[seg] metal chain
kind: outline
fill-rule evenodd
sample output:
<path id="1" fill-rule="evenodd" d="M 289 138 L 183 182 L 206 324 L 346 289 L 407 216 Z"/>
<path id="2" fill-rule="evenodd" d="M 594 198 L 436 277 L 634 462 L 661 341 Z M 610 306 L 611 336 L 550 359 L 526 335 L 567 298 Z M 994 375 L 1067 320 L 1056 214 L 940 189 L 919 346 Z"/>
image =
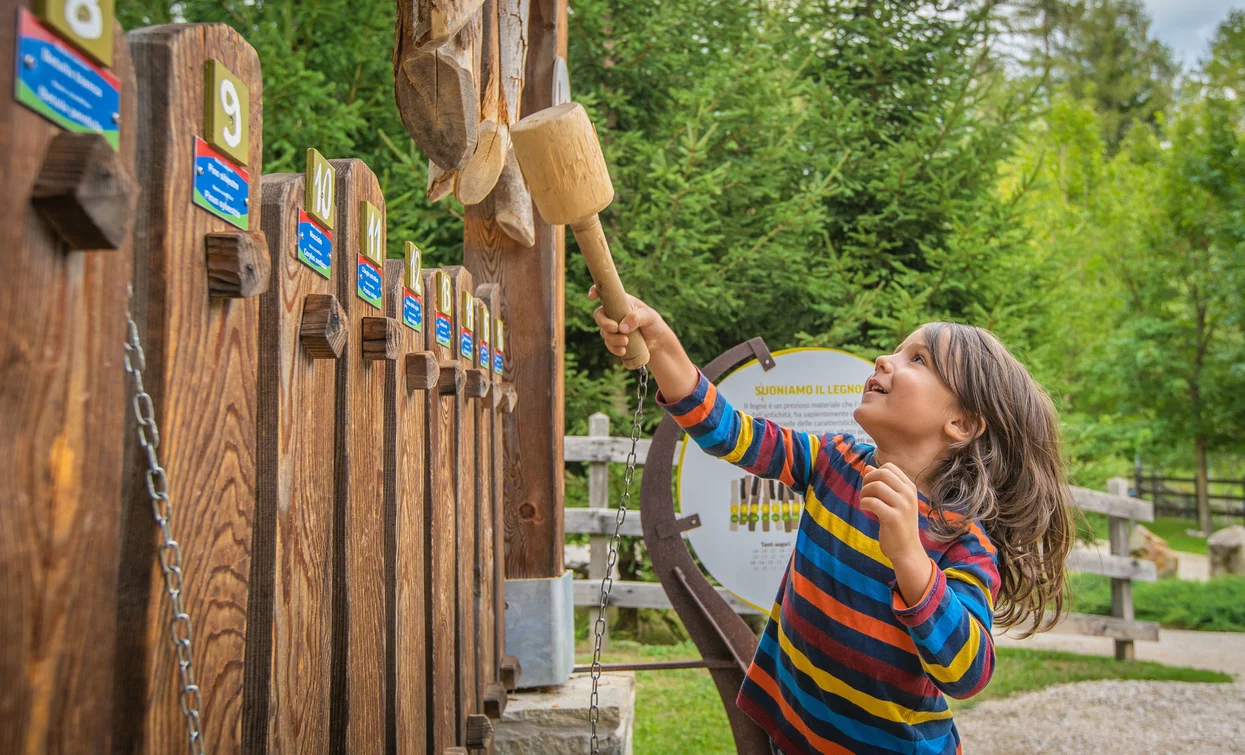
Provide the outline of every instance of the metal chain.
<path id="1" fill-rule="evenodd" d="M 181 598 L 185 583 L 179 546 L 172 533 L 173 505 L 168 494 L 167 474 L 158 459 L 160 437 L 151 396 L 145 391 L 143 380 L 145 357 L 137 327 L 127 306 L 128 339 L 125 345 L 124 363 L 126 372 L 133 377 L 135 386 L 132 404 L 137 422 L 138 440 L 147 457 L 146 483 L 155 519 L 161 531 L 162 541 L 157 554 L 171 608 L 171 619 L 168 628 L 181 676 L 180 704 L 187 725 L 190 755 L 206 755 L 205 745 L 200 726 L 201 689 L 195 684 L 193 671 L 191 619 L 186 611 Z M 127 293 L 132 297 L 132 286 Z"/>
<path id="2" fill-rule="evenodd" d="M 594 627 L 595 637 L 591 674 L 592 685 L 590 701 L 589 720 L 591 732 L 590 745 L 590 755 L 599 755 L 597 728 L 599 713 L 598 685 L 601 672 L 600 660 L 603 638 L 606 628 L 606 612 L 608 599 L 613 583 L 613 569 L 617 561 L 621 530 L 630 502 L 630 490 L 636 466 L 636 450 L 640 434 L 644 403 L 647 397 L 649 374 L 646 368 L 641 368 L 637 388 L 637 402 L 633 417 L 630 450 L 626 460 L 623 490 L 619 500 L 616 518 L 616 527 L 609 546 L 606 568 L 601 584 L 598 616 Z"/>

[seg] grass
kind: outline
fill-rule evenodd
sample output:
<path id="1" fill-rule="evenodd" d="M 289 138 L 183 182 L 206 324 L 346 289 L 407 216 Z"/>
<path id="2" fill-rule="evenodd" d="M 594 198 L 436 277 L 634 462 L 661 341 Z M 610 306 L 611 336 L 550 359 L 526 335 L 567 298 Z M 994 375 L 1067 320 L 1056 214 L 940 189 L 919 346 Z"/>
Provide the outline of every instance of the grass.
<path id="1" fill-rule="evenodd" d="M 1206 538 L 1187 534 L 1186 530 L 1197 530 L 1197 525 L 1193 520 L 1175 517 L 1156 517 L 1154 522 L 1144 524 L 1150 531 L 1167 541 L 1172 550 L 1204 555 L 1208 554 Z"/>
<path id="2" fill-rule="evenodd" d="M 1199 630 L 1245 632 L 1245 577 L 1223 576 L 1205 582 L 1167 579 L 1152 583 L 1133 582 L 1133 599 L 1136 618 L 1140 620 L 1155 621 L 1167 627 Z M 1111 605 L 1109 578 L 1078 573 L 1070 575 L 1072 594 L 1072 611 L 1109 616 Z"/>
<path id="3" fill-rule="evenodd" d="M 648 755 L 669 755 L 693 752 L 705 755 L 723 755 L 735 752 L 728 722 L 719 696 L 708 672 L 702 669 L 636 672 L 637 692 L 634 751 Z M 995 675 L 985 691 L 968 701 L 951 701 L 956 710 L 963 711 L 984 700 L 998 698 L 1059 683 L 1103 679 L 1126 679 L 1224 683 L 1232 680 L 1224 673 L 1140 661 L 1118 662 L 1112 658 L 1012 648 L 998 648 Z M 688 642 L 672 646 L 653 646 L 615 640 L 603 655 L 603 663 L 642 662 L 696 659 L 699 655 L 694 645 Z M 590 644 L 579 644 L 578 663 L 588 663 L 591 659 Z"/>

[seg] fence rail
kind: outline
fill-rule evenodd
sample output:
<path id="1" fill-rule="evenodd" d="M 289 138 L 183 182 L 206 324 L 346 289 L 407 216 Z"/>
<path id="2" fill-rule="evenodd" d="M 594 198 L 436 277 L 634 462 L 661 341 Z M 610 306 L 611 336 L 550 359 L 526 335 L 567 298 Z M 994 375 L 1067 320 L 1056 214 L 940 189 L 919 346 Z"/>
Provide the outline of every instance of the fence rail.
<path id="1" fill-rule="evenodd" d="M 1075 549 L 1067 561 L 1068 570 L 1109 577 L 1112 585 L 1112 616 L 1066 614 L 1051 632 L 1109 637 L 1115 640 L 1116 658 L 1131 659 L 1134 654 L 1133 641 L 1158 641 L 1158 623 L 1135 620 L 1132 599 L 1132 581 L 1157 581 L 1155 563 L 1130 557 L 1127 543 L 1132 521 L 1153 522 L 1155 509 L 1154 503 L 1128 495 L 1128 480 L 1114 478 L 1108 482 L 1109 492 L 1071 486 L 1073 501 L 1079 510 L 1107 515 L 1110 529 L 1110 553 Z M 605 572 L 606 544 L 615 529 L 616 513 L 609 505 L 608 464 L 625 462 L 631 440 L 609 436 L 609 422 L 605 414 L 596 413 L 589 419 L 590 436 L 567 436 L 564 441 L 564 457 L 566 462 L 586 462 L 589 466 L 589 508 L 565 508 L 565 531 L 569 534 L 588 534 L 592 543 L 588 579 L 574 580 L 574 603 L 578 606 L 596 606 L 599 602 L 599 582 Z M 614 607 L 668 609 L 672 607 L 660 583 L 617 580 L 617 567 L 609 605 Z M 622 536 L 642 537 L 642 520 L 638 508 L 628 512 L 621 531 Z M 740 614 L 764 613 L 720 587 L 716 591 Z M 647 461 L 648 441 L 642 441 L 637 451 L 637 464 Z M 591 620 L 595 621 L 597 609 L 593 608 Z"/>
<path id="2" fill-rule="evenodd" d="M 1134 475 L 1134 494 L 1139 498 L 1149 498 L 1155 510 L 1159 514 L 1193 519 L 1197 519 L 1197 494 L 1195 489 L 1187 489 L 1179 485 L 1196 485 L 1197 479 L 1191 477 L 1163 476 L 1156 470 L 1145 471 L 1139 468 Z M 1245 478 L 1239 479 L 1207 479 L 1208 499 L 1212 516 L 1245 519 Z M 1240 495 L 1230 495 L 1221 490 L 1209 490 L 1213 486 L 1234 486 L 1240 489 Z M 1178 483 L 1174 488 L 1170 483 Z"/>

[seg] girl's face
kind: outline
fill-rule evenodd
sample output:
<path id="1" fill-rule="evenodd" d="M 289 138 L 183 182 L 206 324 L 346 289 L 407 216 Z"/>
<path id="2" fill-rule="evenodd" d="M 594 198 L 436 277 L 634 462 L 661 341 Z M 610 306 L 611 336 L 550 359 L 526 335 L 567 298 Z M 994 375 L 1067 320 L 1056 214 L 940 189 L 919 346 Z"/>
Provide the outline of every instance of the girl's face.
<path id="1" fill-rule="evenodd" d="M 902 448 L 933 441 L 948 442 L 958 435 L 954 426 L 961 415 L 957 399 L 934 368 L 930 350 L 937 345 L 927 344 L 923 330 L 917 330 L 902 343 L 893 354 L 878 356 L 874 374 L 866 383 L 861 403 L 854 412 L 855 421 L 883 448 Z"/>

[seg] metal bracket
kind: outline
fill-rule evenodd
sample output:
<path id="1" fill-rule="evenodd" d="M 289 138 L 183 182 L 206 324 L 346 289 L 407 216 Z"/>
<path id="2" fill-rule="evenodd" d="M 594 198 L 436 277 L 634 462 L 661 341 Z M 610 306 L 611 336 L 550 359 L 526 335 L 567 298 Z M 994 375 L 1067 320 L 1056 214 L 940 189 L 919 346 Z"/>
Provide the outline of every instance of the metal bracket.
<path id="1" fill-rule="evenodd" d="M 700 527 L 702 523 L 698 514 L 693 514 L 689 516 L 678 518 L 672 521 L 664 522 L 659 525 L 657 529 L 658 537 L 664 538 L 677 537 L 687 531 Z"/>

